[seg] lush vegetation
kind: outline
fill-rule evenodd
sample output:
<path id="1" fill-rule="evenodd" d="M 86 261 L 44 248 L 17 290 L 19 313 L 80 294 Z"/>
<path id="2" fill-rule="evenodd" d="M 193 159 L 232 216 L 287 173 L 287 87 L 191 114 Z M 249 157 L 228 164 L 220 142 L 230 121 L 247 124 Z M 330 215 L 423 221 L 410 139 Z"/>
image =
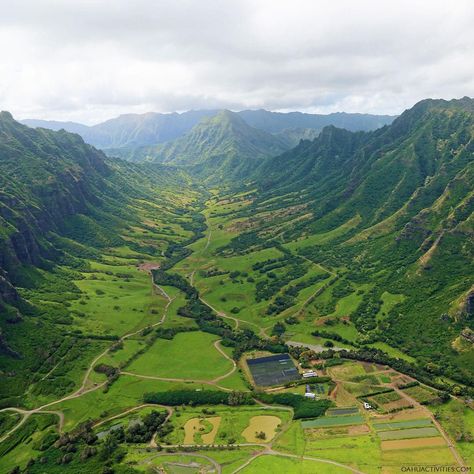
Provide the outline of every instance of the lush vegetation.
<path id="1" fill-rule="evenodd" d="M 431 409 L 467 462 L 473 454 L 470 400 L 474 394 L 472 189 L 474 181 L 473 100 L 422 102 L 382 129 L 356 133 L 327 126 L 313 141 L 304 140 L 281 156 L 271 157 L 287 147 L 284 136 L 254 129 L 230 111 L 204 121 L 177 141 L 153 151 L 179 167 L 148 163 L 134 164 L 108 158 L 73 134 L 23 127 L 4 112 L 0 120 L 0 406 L 8 409 L 0 415 L 0 470 L 7 472 L 143 472 L 146 463 L 144 446 L 170 456 L 187 452 L 179 447 L 186 422 L 196 431 L 194 455 L 212 450 L 212 459 L 229 459 L 229 473 L 241 466 L 252 454 L 233 456 L 231 452 L 247 427 L 252 439 L 263 440 L 261 433 L 275 433 L 272 449 L 339 461 L 368 473 L 398 467 L 402 459 L 419 463 L 433 458 L 447 464 L 455 461 L 442 438 L 415 455 L 408 449 L 383 450 L 387 443 L 371 431 L 372 413 L 355 416 L 361 423 L 312 429 L 297 419 L 320 418 L 332 404 L 357 413 L 367 399 L 378 413 L 401 414 L 415 403 L 427 421 Z M 319 374 L 264 392 L 254 390 L 244 359 L 288 351 L 302 369 L 317 370 Z M 223 446 L 211 448 L 211 437 Z M 251 410 L 260 410 L 252 422 Z"/>

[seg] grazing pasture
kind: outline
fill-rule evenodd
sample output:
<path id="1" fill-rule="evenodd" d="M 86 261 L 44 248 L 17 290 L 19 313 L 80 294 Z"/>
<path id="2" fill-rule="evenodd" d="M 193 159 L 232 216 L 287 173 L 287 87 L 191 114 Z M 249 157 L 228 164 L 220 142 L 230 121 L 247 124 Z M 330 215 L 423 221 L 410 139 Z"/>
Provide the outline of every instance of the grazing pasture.
<path id="1" fill-rule="evenodd" d="M 200 332 L 177 333 L 172 340 L 157 339 L 149 349 L 130 364 L 126 371 L 141 375 L 154 376 L 168 378 L 187 379 L 210 380 L 224 374 L 232 369 L 232 363 L 219 352 L 213 344 L 220 338 L 216 336 Z"/>

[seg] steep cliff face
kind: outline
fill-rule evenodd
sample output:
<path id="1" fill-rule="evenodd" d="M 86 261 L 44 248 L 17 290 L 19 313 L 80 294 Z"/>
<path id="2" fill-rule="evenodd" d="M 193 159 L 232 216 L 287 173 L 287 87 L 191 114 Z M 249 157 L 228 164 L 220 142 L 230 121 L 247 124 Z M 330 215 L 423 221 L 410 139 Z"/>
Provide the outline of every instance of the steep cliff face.
<path id="1" fill-rule="evenodd" d="M 46 233 L 57 228 L 66 217 L 87 211 L 89 205 L 98 205 L 100 201 L 98 189 L 110 170 L 104 160 L 104 155 L 85 143 L 78 135 L 41 129 L 31 129 L 16 122 L 8 112 L 1 112 L 0 117 L 0 218 L 1 225 L 0 238 L 0 268 L 5 271 L 8 279 L 15 281 L 17 267 L 22 264 L 41 265 L 42 259 L 50 257 L 54 251 L 43 239 Z"/>

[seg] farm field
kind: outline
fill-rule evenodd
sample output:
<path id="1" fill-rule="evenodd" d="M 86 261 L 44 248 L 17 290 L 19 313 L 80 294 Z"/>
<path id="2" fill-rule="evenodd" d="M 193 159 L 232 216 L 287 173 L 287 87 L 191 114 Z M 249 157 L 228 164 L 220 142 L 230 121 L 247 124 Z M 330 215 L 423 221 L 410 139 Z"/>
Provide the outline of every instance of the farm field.
<path id="1" fill-rule="evenodd" d="M 386 422 L 380 423 L 374 422 L 373 425 L 375 430 L 378 431 L 393 430 L 409 428 L 415 428 L 428 426 L 432 425 L 432 420 L 427 418 L 419 419 L 402 421 Z"/>
<path id="2" fill-rule="evenodd" d="M 326 416 L 314 420 L 302 421 L 302 427 L 305 428 L 324 427 L 350 425 L 363 423 L 365 421 L 363 416 L 356 414 L 352 415 Z"/>
<path id="3" fill-rule="evenodd" d="M 378 432 L 378 436 L 383 440 L 407 439 L 412 438 L 421 438 L 434 436 L 435 437 L 440 435 L 439 431 L 433 427 L 419 427 L 421 428 L 416 428 L 398 429 L 391 431 L 390 430 Z"/>

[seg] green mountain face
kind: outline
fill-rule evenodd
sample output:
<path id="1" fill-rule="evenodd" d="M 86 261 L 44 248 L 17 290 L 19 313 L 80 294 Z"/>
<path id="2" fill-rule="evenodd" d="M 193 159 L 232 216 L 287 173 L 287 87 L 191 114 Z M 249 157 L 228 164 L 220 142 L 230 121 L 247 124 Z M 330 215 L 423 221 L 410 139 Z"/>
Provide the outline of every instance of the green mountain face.
<path id="1" fill-rule="evenodd" d="M 103 153 L 86 144 L 79 136 L 63 131 L 55 132 L 44 129 L 31 129 L 15 121 L 9 113 L 0 113 L 0 332 L 0 356 L 2 368 L 11 367 L 17 372 L 15 378 L 1 372 L 0 397 L 14 397 L 22 393 L 29 380 L 31 367 L 48 366 L 49 351 L 40 352 L 40 346 L 45 343 L 55 346 L 54 338 L 62 338 L 72 324 L 72 315 L 69 300 L 76 298 L 79 290 L 73 281 L 82 279 L 81 271 L 90 269 L 90 259 L 98 261 L 104 252 L 131 254 L 165 254 L 169 248 L 186 239 L 194 225 L 186 215 L 186 204 L 194 199 L 187 180 L 180 171 L 153 165 L 139 167 L 126 162 L 108 160 Z M 165 230 L 163 235 L 153 235 L 155 226 L 180 228 L 181 224 L 188 229 L 174 235 L 174 231 Z M 180 201 L 173 200 L 171 189 L 182 189 Z M 154 206 L 160 207 L 160 222 L 152 216 Z M 66 383 L 67 378 L 57 383 Z"/>
<path id="2" fill-rule="evenodd" d="M 188 133 L 177 140 L 155 147 L 141 149 L 133 156 L 134 160 L 153 161 L 187 167 L 191 173 L 202 176 L 208 176 L 219 180 L 247 176 L 263 158 L 278 155 L 289 147 L 287 140 L 263 131 L 250 127 L 235 113 L 228 111 L 222 111 L 215 116 L 204 119 Z"/>
<path id="3" fill-rule="evenodd" d="M 108 157 L 74 133 L 22 126 L 7 112 L 0 113 L 0 472 L 29 474 L 85 472 L 135 474 L 150 469 L 226 469 L 259 472 L 324 472 L 326 466 L 374 473 L 393 472 L 411 464 L 467 465 L 472 460 L 474 371 L 474 99 L 422 101 L 378 130 L 352 131 L 330 125 L 316 131 L 307 115 L 220 112 L 202 119 L 169 142 L 136 148 L 144 129 L 140 120 L 134 144 L 123 153 L 138 163 Z M 154 117 L 148 118 L 151 141 L 155 139 Z M 419 447 L 408 446 L 415 434 L 422 440 Z M 264 443 L 267 456 L 254 456 Z"/>
<path id="4" fill-rule="evenodd" d="M 302 242 L 294 244 L 301 254 L 313 260 L 344 268 L 345 279 L 353 283 L 364 282 L 371 285 L 372 299 L 367 308 L 361 306 L 350 315 L 358 330 L 372 340 L 380 340 L 411 351 L 427 363 L 434 363 L 439 371 L 446 369 L 459 380 L 473 379 L 473 350 L 455 352 L 453 346 L 465 327 L 473 327 L 474 319 L 472 311 L 474 239 L 473 217 L 474 205 L 474 129 L 473 100 L 468 98 L 456 101 L 423 101 L 403 114 L 390 126 L 368 133 L 353 133 L 331 127 L 326 128 L 314 142 L 306 141 L 283 155 L 265 161 L 255 175 L 261 191 L 253 204 L 252 215 L 271 212 L 277 214 L 284 208 L 305 204 L 297 215 L 306 216 L 279 234 L 282 242 Z M 376 316 L 385 292 L 404 295 L 404 301 L 382 318 Z M 269 234 L 270 221 L 259 232 Z M 324 236 L 321 243 L 314 235 Z"/>

